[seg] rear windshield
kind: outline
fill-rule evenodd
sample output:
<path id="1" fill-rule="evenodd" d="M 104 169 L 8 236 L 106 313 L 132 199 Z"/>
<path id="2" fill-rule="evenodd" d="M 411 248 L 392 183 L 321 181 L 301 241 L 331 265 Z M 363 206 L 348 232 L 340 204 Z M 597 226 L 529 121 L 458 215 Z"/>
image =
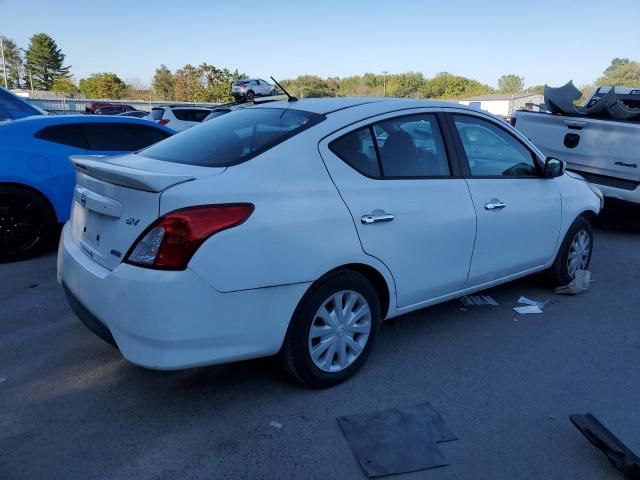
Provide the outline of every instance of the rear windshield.
<path id="1" fill-rule="evenodd" d="M 243 162 L 264 152 L 323 120 L 324 116 L 304 111 L 272 108 L 249 108 L 231 112 L 208 121 L 199 126 L 187 130 L 139 152 L 143 156 L 175 163 L 214 167 L 229 166 Z"/>
<path id="2" fill-rule="evenodd" d="M 211 110 L 199 109 L 173 109 L 173 114 L 178 120 L 194 122 L 202 122 L 211 112 Z"/>

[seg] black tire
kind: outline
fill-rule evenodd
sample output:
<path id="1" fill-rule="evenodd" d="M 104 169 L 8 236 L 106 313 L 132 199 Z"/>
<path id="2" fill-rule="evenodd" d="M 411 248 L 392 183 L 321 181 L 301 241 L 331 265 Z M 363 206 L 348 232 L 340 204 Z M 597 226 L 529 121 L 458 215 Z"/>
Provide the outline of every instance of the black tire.
<path id="1" fill-rule="evenodd" d="M 46 201 L 38 194 L 28 189 L 12 185 L 0 186 L 0 262 L 16 261 L 32 257 L 42 252 L 45 247 L 49 245 L 55 231 L 57 223 L 54 213 Z"/>
<path id="2" fill-rule="evenodd" d="M 368 358 L 372 350 L 381 321 L 381 312 L 380 301 L 375 289 L 366 277 L 356 272 L 350 271 L 339 271 L 321 280 L 308 291 L 299 304 L 292 318 L 280 355 L 284 368 L 297 380 L 306 386 L 312 388 L 326 388 L 342 382 L 358 371 Z M 331 372 L 323 371 L 314 364 L 309 351 L 309 333 L 317 311 L 323 304 L 335 294 L 346 290 L 353 291 L 359 294 L 365 299 L 369 306 L 371 326 L 368 338 L 361 352 L 349 366 L 337 372 Z"/>
<path id="3" fill-rule="evenodd" d="M 277 95 L 277 91 L 278 90 L 275 89 L 271 90 L 270 95 L 271 96 L 275 96 Z"/>
<path id="4" fill-rule="evenodd" d="M 255 93 L 251 90 L 249 90 L 246 94 L 246 99 L 249 101 L 253 100 L 255 96 Z"/>
<path id="5" fill-rule="evenodd" d="M 584 217 L 580 215 L 573 223 L 567 232 L 560 247 L 554 263 L 547 271 L 547 277 L 549 282 L 552 287 L 556 287 L 566 285 L 571 282 L 574 276 L 569 273 L 568 258 L 571 248 L 572 243 L 578 234 L 583 231 L 588 235 L 590 247 L 584 269 L 588 269 L 593 251 L 593 233 L 591 223 Z"/>

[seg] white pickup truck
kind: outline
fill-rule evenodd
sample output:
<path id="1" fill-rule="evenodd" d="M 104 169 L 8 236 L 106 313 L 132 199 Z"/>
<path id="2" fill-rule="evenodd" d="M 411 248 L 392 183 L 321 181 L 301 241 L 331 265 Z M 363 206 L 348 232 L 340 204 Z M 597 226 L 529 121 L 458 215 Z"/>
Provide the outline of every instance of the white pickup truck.
<path id="1" fill-rule="evenodd" d="M 640 120 L 615 120 L 578 115 L 577 116 L 526 111 L 516 111 L 510 122 L 526 136 L 545 154 L 566 161 L 568 169 L 580 174 L 588 181 L 598 186 L 605 196 L 640 204 Z M 616 88 L 616 92 L 626 106 L 636 108 L 640 106 L 640 89 L 622 89 Z M 607 92 L 600 88 L 593 92 L 585 104 L 590 105 Z"/>

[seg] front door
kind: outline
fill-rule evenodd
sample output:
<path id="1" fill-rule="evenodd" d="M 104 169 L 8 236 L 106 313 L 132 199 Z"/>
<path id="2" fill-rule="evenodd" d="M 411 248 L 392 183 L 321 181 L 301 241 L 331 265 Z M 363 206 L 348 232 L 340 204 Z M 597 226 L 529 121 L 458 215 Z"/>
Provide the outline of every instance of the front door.
<path id="1" fill-rule="evenodd" d="M 454 165 L 449 162 L 439 119 L 435 113 L 404 115 L 396 113 L 358 124 L 333 135 L 321 143 L 320 151 L 331 176 L 351 213 L 364 251 L 384 262 L 393 275 L 396 285 L 398 307 L 404 307 L 439 297 L 459 290 L 466 281 L 472 253 L 476 224 L 474 207 L 465 180 L 453 175 Z"/>
<path id="2" fill-rule="evenodd" d="M 558 241 L 561 221 L 561 197 L 554 180 L 542 178 L 542 166 L 532 151 L 522 142 L 496 121 L 466 114 L 452 114 L 454 132 L 458 137 L 464 169 L 476 212 L 478 225 L 473 257 L 467 286 L 472 287 L 542 266 L 552 258 Z"/>

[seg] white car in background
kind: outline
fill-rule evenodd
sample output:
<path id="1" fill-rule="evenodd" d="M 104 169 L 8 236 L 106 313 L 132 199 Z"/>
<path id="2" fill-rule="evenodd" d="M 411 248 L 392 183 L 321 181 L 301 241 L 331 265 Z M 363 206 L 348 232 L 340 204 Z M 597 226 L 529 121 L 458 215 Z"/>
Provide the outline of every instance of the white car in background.
<path id="1" fill-rule="evenodd" d="M 211 112 L 213 108 L 205 107 L 198 107 L 182 106 L 166 105 L 168 106 L 153 107 L 150 114 L 143 118 L 158 123 L 179 132 L 200 124 Z"/>
<path id="2" fill-rule="evenodd" d="M 524 136 L 495 117 L 472 108 L 441 102 L 391 99 L 342 98 L 276 102 L 235 110 L 134 154 L 108 159 L 72 157 L 78 173 L 71 220 L 64 226 L 58 254 L 58 276 L 76 313 L 89 328 L 116 346 L 129 361 L 151 369 L 180 369 L 279 354 L 287 370 L 309 387 L 326 387 L 352 375 L 369 357 L 381 321 L 546 269 L 553 285 L 567 284 L 579 269 L 588 268 L 594 240 L 589 220 L 599 212 L 603 198 L 597 188 L 564 172 L 564 162 L 544 157 Z"/>

